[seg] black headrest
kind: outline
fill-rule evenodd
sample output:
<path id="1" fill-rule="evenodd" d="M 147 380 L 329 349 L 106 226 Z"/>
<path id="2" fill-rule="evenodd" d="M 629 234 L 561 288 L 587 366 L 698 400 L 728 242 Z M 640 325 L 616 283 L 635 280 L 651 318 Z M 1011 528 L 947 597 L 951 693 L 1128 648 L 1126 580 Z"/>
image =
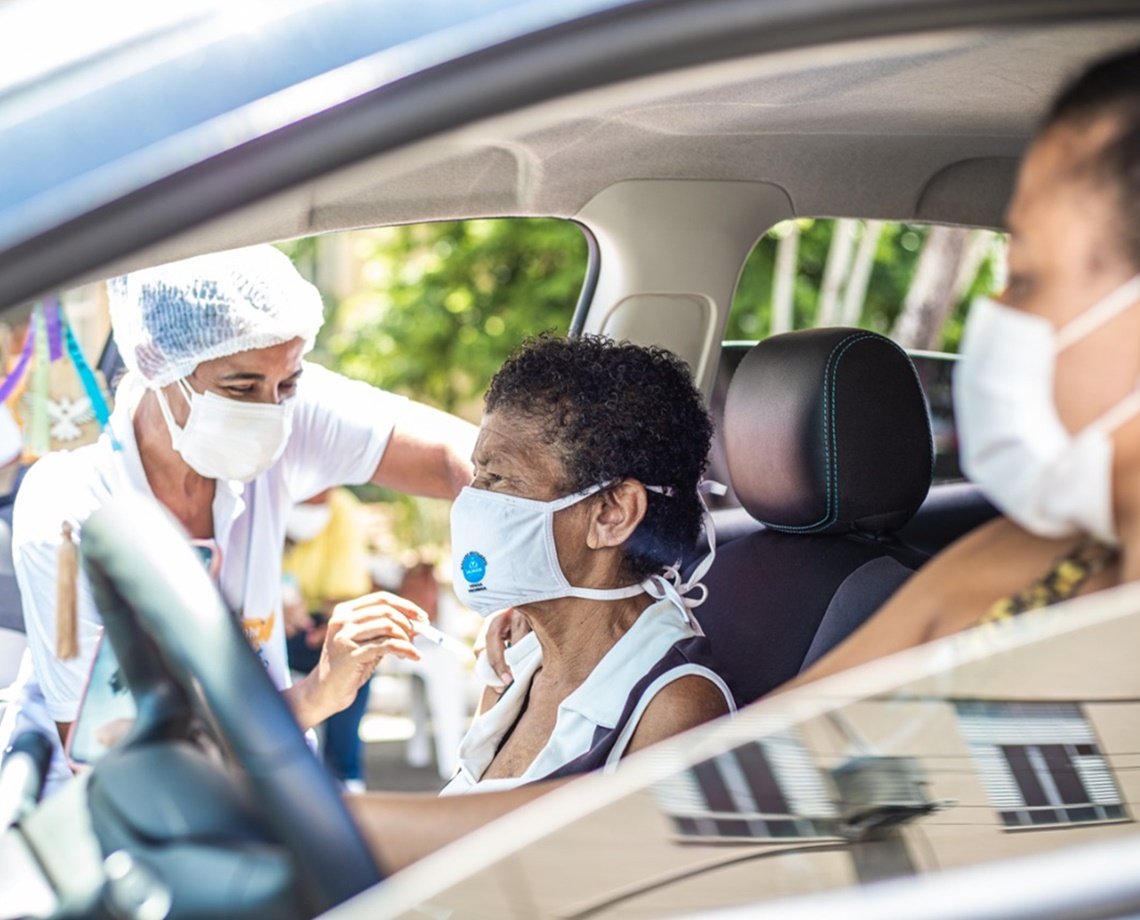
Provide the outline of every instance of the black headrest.
<path id="1" fill-rule="evenodd" d="M 859 329 L 833 327 L 799 331 L 773 336 L 757 344 L 746 354 L 731 380 L 725 407 L 724 430 L 728 467 L 735 493 L 752 516 L 769 527 L 792 533 L 891 532 L 908 522 L 929 490 L 933 467 L 933 444 L 925 399 L 915 369 L 904 351 L 884 336 Z"/>

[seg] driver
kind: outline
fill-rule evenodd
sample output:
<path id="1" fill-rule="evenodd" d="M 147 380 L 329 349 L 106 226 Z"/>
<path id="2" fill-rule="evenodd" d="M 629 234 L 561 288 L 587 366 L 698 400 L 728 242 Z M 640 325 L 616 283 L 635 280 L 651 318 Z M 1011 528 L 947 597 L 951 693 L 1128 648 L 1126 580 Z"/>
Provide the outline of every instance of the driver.
<path id="1" fill-rule="evenodd" d="M 964 468 L 1004 515 L 973 530 L 928 563 L 858 630 L 783 688 L 790 689 L 901 650 L 977 626 L 987 627 L 973 635 L 982 641 L 1001 623 L 1070 598 L 1140 580 L 1140 221 L 1135 201 L 1140 193 L 1140 49 L 1133 48 L 1093 65 L 1060 93 L 1023 159 L 1009 208 L 1009 285 L 999 301 L 982 298 L 971 307 L 953 386 Z"/>
<path id="2" fill-rule="evenodd" d="M 349 705 L 384 653 L 419 658 L 411 643 L 412 621 L 424 616 L 414 605 L 388 594 L 375 594 L 344 609 L 330 624 L 316 668 L 290 687 L 282 609 L 281 560 L 288 511 L 293 504 L 336 485 L 371 482 L 416 495 L 452 499 L 471 481 L 475 427 L 451 416 L 304 362 L 324 317 L 320 296 L 277 248 L 260 246 L 198 257 L 117 278 L 108 283 L 113 334 L 127 369 L 108 428 L 94 445 L 43 457 L 27 475 L 15 506 L 13 549 L 29 644 L 0 733 L 0 750 L 20 731 L 35 726 L 62 742 L 75 718 L 102 626 L 82 573 L 75 584 L 77 656 L 57 659 L 57 589 L 67 590 L 59 575 L 65 524 L 78 535 L 87 516 L 114 497 L 133 491 L 156 499 L 219 561 L 218 585 L 274 682 L 283 690 L 304 730 Z M 44 794 L 49 794 L 72 774 L 58 742 Z"/>

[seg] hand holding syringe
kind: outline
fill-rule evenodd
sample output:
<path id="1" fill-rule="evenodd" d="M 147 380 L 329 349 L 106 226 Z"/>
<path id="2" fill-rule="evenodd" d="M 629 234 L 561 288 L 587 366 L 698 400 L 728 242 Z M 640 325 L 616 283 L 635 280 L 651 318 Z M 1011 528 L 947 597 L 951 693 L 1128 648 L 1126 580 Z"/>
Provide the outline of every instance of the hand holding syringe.
<path id="1" fill-rule="evenodd" d="M 414 661 L 422 659 L 422 642 L 436 645 L 465 660 L 470 660 L 472 652 L 464 643 L 442 632 L 432 625 L 426 611 L 405 598 L 389 592 L 380 591 L 335 605 L 324 636 L 320 663 L 304 680 L 315 685 L 299 692 L 317 702 L 309 707 L 322 718 L 341 710 L 351 703 L 363 681 L 368 678 L 386 654 Z M 419 649 L 415 640 L 417 636 L 422 637 Z"/>

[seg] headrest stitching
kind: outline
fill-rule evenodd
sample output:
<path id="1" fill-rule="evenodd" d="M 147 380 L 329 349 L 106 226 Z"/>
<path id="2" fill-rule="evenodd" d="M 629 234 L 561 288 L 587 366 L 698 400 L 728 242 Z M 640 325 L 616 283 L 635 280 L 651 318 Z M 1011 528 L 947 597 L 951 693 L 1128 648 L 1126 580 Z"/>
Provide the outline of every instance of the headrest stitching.
<path id="1" fill-rule="evenodd" d="M 824 517 L 808 525 L 795 525 L 773 524 L 766 521 L 761 523 L 780 531 L 801 533 L 815 531 L 832 525 L 838 518 L 839 511 L 837 490 L 838 468 L 835 416 L 835 393 L 838 365 L 844 355 L 853 345 L 865 340 L 886 341 L 897 348 L 896 344 L 873 333 L 857 333 L 843 339 L 834 346 L 826 364 L 823 390 L 825 402 L 824 410 L 827 421 L 828 450 L 826 456 L 826 503 Z"/>

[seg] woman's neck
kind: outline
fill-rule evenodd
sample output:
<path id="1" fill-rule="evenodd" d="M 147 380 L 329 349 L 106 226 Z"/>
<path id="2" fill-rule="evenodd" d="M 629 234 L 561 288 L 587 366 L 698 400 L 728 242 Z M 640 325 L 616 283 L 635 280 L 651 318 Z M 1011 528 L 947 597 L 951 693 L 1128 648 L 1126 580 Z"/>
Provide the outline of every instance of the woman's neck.
<path id="1" fill-rule="evenodd" d="M 156 498 L 182 523 L 193 538 L 213 538 L 213 522 L 212 507 L 217 481 L 204 478 L 192 469 L 173 447 L 170 436 L 153 391 L 147 391 L 136 408 L 132 421 L 140 458 L 149 485 Z"/>
<path id="2" fill-rule="evenodd" d="M 630 598 L 613 601 L 602 601 L 574 598 L 565 598 L 529 605 L 520 609 L 527 618 L 543 651 L 542 673 L 544 682 L 555 681 L 570 687 L 578 687 L 653 601 L 649 596 L 643 593 Z"/>

